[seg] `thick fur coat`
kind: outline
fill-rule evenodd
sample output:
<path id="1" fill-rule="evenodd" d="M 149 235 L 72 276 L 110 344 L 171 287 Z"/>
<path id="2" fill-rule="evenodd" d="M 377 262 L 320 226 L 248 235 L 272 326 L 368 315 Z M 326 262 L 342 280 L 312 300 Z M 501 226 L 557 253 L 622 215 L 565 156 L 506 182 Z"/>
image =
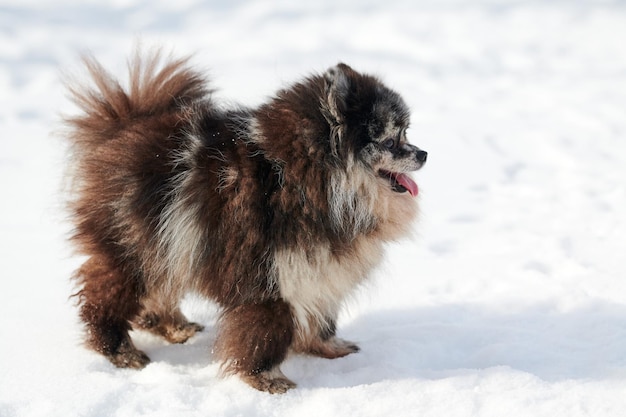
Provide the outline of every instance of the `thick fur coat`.
<path id="1" fill-rule="evenodd" d="M 133 345 L 128 333 L 132 326 L 149 330 L 174 343 L 182 343 L 203 327 L 187 321 L 178 307 L 183 294 L 192 290 L 217 302 L 222 309 L 214 353 L 226 372 L 237 374 L 256 389 L 281 393 L 294 386 L 278 369 L 289 351 L 334 358 L 358 351 L 358 347 L 335 336 L 335 322 L 342 302 L 381 260 L 383 243 L 406 235 L 416 214 L 417 185 L 406 173 L 421 168 L 427 153 L 406 142 L 409 112 L 401 97 L 374 77 L 360 74 L 343 63 L 283 90 L 259 108 L 224 108 L 216 103 L 204 77 L 189 66 L 186 60 L 162 59 L 159 53 L 131 60 L 129 86 L 125 89 L 92 58 L 84 58 L 93 86 L 70 84 L 70 92 L 82 113 L 67 119 L 71 154 L 73 242 L 86 260 L 75 275 L 81 320 L 86 324 L 87 344 L 119 367 L 142 368 L 150 359 Z"/>

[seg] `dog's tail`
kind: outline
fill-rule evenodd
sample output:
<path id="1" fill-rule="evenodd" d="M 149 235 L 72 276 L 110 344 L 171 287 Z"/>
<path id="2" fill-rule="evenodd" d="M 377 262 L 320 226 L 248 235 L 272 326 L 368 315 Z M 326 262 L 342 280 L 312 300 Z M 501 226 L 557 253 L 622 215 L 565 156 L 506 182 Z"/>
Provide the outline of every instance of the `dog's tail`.
<path id="1" fill-rule="evenodd" d="M 90 55 L 83 55 L 83 61 L 91 77 L 93 86 L 78 85 L 67 83 L 71 98 L 82 111 L 80 115 L 64 118 L 71 130 L 67 135 L 76 149 L 85 151 L 102 144 L 115 137 L 120 130 L 129 128 L 132 121 L 152 117 L 160 117 L 166 114 L 174 115 L 193 103 L 207 98 L 210 93 L 205 79 L 188 65 L 189 58 L 163 60 L 161 52 L 157 50 L 145 56 L 138 51 L 129 62 L 129 83 L 127 91 Z"/>

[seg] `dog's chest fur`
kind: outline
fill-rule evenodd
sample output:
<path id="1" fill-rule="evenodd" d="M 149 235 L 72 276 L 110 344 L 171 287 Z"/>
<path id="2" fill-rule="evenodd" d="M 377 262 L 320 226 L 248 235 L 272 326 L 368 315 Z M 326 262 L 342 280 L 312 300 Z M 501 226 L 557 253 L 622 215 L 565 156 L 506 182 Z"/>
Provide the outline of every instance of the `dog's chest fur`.
<path id="1" fill-rule="evenodd" d="M 372 269 L 380 262 L 382 255 L 381 245 L 380 241 L 364 238 L 357 238 L 350 249 L 344 253 L 337 254 L 331 252 L 330 246 L 320 246 L 312 250 L 296 249 L 289 248 L 278 251 L 275 255 L 274 263 L 281 297 L 291 305 L 300 331 L 306 333 L 312 323 L 323 327 L 331 323 L 327 322 L 335 318 L 342 302 L 357 286 L 365 280 Z"/>

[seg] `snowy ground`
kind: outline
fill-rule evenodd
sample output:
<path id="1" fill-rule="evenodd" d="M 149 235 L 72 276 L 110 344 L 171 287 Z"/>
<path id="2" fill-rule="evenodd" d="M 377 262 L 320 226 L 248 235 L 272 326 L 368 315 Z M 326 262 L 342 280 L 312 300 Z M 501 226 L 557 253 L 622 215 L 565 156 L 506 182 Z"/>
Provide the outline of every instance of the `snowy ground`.
<path id="1" fill-rule="evenodd" d="M 69 0 L 0 0 L 0 341 L 0 416 L 505 416 L 623 416 L 626 412 L 626 219 L 626 3 L 618 1 L 582 1 L 426 0 L 271 2 L 176 0 L 115 0 L 108 2 Z M 371 284 L 350 302 L 341 320 L 340 335 L 359 342 L 363 352 L 336 361 L 291 357 L 282 368 L 300 387 L 280 397 L 253 391 L 235 378 L 219 379 L 210 352 L 215 311 L 210 305 L 190 297 L 183 305 L 189 316 L 206 324 L 208 329 L 185 345 L 169 346 L 146 334 L 133 335 L 154 362 L 142 371 L 119 370 L 82 347 L 68 277 L 77 264 L 64 240 L 67 233 L 58 192 L 63 164 L 63 146 L 50 132 L 59 129 L 59 113 L 74 111 L 61 89 L 60 73 L 76 71 L 79 51 L 90 50 L 117 74 L 124 74 L 125 60 L 138 37 L 147 45 L 164 44 L 181 54 L 196 52 L 194 62 L 211 73 L 222 97 L 255 105 L 281 86 L 312 71 L 321 71 L 341 60 L 361 70 L 377 73 L 404 95 L 413 110 L 412 141 L 429 152 L 429 163 L 416 177 L 421 187 L 422 216 L 414 239 L 390 247 L 388 259 Z"/>

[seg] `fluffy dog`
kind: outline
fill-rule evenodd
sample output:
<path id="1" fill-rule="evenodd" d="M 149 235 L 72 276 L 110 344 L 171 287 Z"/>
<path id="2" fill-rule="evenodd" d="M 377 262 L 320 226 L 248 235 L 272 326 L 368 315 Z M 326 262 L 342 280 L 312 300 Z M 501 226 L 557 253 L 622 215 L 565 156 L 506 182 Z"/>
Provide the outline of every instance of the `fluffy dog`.
<path id="1" fill-rule="evenodd" d="M 192 290 L 215 301 L 222 307 L 214 353 L 226 373 L 237 374 L 253 388 L 278 394 L 295 386 L 278 368 L 289 351 L 335 359 L 358 351 L 355 344 L 336 338 L 336 319 L 342 302 L 381 260 L 383 243 L 406 235 L 417 212 L 417 184 L 406 174 L 422 167 L 428 154 L 407 142 L 405 132 L 409 123 L 409 110 L 400 96 L 376 79 L 340 64 L 280 91 L 260 108 L 225 108 L 216 104 L 204 77 L 189 66 L 187 59 L 164 59 L 156 53 L 131 59 L 128 89 L 124 89 L 91 57 L 84 58 L 93 86 L 69 85 L 70 92 L 82 113 L 67 119 L 71 154 L 73 242 L 87 260 L 75 273 L 81 320 L 86 324 L 87 344 L 119 367 L 143 368 L 150 359 L 133 345 L 128 333 L 132 326 L 150 331 L 174 343 L 182 343 L 203 327 L 186 319 L 178 307 L 183 294 Z"/>

